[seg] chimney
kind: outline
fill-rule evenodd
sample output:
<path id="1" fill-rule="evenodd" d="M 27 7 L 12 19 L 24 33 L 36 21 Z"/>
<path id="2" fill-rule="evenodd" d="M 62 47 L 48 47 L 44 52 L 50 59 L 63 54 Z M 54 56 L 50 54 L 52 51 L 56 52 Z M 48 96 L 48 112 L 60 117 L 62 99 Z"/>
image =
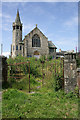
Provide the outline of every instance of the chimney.
<path id="1" fill-rule="evenodd" d="M 59 52 L 61 52 L 61 49 L 59 49 Z"/>

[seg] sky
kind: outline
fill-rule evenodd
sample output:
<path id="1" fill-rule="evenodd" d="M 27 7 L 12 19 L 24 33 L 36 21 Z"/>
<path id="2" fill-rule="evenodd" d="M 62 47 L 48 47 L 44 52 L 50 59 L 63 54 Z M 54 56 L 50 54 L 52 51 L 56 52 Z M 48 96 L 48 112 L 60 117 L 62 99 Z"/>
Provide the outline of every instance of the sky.
<path id="1" fill-rule="evenodd" d="M 17 9 L 19 9 L 20 18 L 22 23 L 23 23 L 23 27 L 22 38 L 24 38 L 24 36 L 28 34 L 31 30 L 35 28 L 35 27 L 37 23 L 38 28 L 44 33 L 47 38 L 48 36 L 48 40 L 53 42 L 56 46 L 57 47 L 57 51 L 59 51 L 59 49 L 61 49 L 65 51 L 68 50 L 76 50 L 76 46 L 78 46 L 78 2 L 2 2 L 2 12 L 0 12 L 0 20 L 2 20 L 2 28 L 1 26 L 2 33 L 2 37 L 3 51 L 3 55 L 8 56 L 10 53 L 12 41 L 12 24 L 15 20 L 17 12 Z"/>

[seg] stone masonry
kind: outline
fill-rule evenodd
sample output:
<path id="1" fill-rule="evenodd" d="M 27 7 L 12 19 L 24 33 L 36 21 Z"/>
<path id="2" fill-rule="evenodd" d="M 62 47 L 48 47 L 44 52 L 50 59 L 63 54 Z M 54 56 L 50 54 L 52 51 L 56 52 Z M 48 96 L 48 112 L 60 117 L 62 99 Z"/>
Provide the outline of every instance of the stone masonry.
<path id="1" fill-rule="evenodd" d="M 76 77 L 77 79 L 76 72 L 76 53 L 65 53 L 64 60 L 64 89 L 66 93 L 71 92 L 69 91 L 74 91 L 75 88 L 77 84 L 77 80 Z"/>

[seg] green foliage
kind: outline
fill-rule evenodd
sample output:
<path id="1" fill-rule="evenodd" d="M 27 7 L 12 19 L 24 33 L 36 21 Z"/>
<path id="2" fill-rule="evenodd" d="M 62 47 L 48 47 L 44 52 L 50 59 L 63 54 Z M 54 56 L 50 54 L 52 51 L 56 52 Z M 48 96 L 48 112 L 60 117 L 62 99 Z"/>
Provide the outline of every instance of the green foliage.
<path id="1" fill-rule="evenodd" d="M 74 99 L 75 95 L 77 98 L 76 94 L 72 93 L 74 92 L 72 91 L 65 95 L 67 99 L 68 98 Z"/>
<path id="2" fill-rule="evenodd" d="M 62 89 L 63 85 L 62 87 L 63 83 L 63 76 L 57 75 L 55 77 L 55 91 L 59 91 L 57 90 Z"/>
<path id="3" fill-rule="evenodd" d="M 48 60 L 52 60 L 53 57 L 52 56 L 48 56 Z"/>
<path id="4" fill-rule="evenodd" d="M 55 59 L 56 67 L 56 72 L 54 76 L 54 81 L 55 79 L 54 83 L 55 85 L 54 88 L 55 86 L 55 91 L 57 91 L 63 88 L 63 61 L 59 59 L 57 59 L 56 61 Z M 54 69 L 55 69 L 55 68 L 54 67 Z"/>
<path id="5" fill-rule="evenodd" d="M 8 64 L 13 64 L 17 63 L 30 61 L 30 73 L 36 76 L 36 77 L 39 76 L 37 77 L 41 76 L 39 69 L 40 64 L 39 60 L 35 61 L 35 58 L 28 58 L 20 56 L 17 56 L 17 57 L 13 59 L 11 58 L 10 58 L 7 60 Z M 25 74 L 29 72 L 29 64 L 27 63 L 28 64 L 23 64 L 19 66 L 18 65 L 18 70 L 19 68 L 22 72 L 23 70 L 24 75 Z M 15 66 L 10 66 L 11 72 L 15 74 L 17 66 L 13 65 Z"/>
<path id="6" fill-rule="evenodd" d="M 50 88 L 50 87 L 56 90 L 56 91 L 62 88 L 62 83 L 63 79 L 62 81 L 63 75 L 62 77 L 63 72 L 62 74 L 63 65 L 62 60 L 58 59 L 57 60 L 53 59 L 55 60 L 51 59 L 50 60 L 48 58 L 47 60 L 45 56 L 41 56 L 41 58 L 39 59 L 32 57 L 33 58 L 28 58 L 20 56 L 17 56 L 17 57 L 13 59 L 11 58 L 10 58 L 7 60 L 8 64 L 13 64 L 21 62 L 25 62 L 30 61 L 30 78 L 33 82 L 34 84 L 35 82 L 35 80 L 32 80 L 38 78 L 40 78 L 42 80 L 43 78 L 46 84 L 45 85 L 45 86 Z M 27 75 L 28 77 L 29 68 L 29 64 L 27 63 L 28 64 L 24 64 L 17 66 L 13 65 L 15 66 L 10 66 L 8 73 L 8 77 L 10 77 L 10 73 L 11 73 L 13 77 L 15 76 L 15 73 L 17 73 L 16 69 L 19 70 L 23 71 L 24 76 L 25 75 L 24 79 L 22 79 L 17 81 L 15 78 L 9 78 L 8 79 L 10 86 L 10 87 L 15 88 L 15 87 L 12 86 L 16 86 L 16 88 L 20 89 L 24 90 L 22 89 L 26 89 L 25 85 L 26 83 L 27 82 L 22 82 L 24 81 L 26 80 L 26 76 L 28 79 Z M 55 74 L 55 61 L 56 63 L 56 77 Z M 19 81 L 21 81 L 23 81 L 21 82 L 18 82 Z M 49 58 L 51 56 L 47 57 Z M 33 77 L 33 79 L 32 79 L 32 75 Z M 42 63 L 43 62 L 45 63 Z M 27 85 L 28 87 L 28 84 Z"/>
<path id="7" fill-rule="evenodd" d="M 78 104 L 78 99 L 76 94 L 77 92 L 77 87 L 75 90 L 75 95 L 72 91 L 68 94 L 64 93 L 62 89 L 63 75 L 63 65 L 62 60 L 58 59 L 56 60 L 51 59 L 47 61 L 43 55 L 43 57 L 39 59 L 22 57 L 23 56 L 19 56 L 14 59 L 10 58 L 7 60 L 8 64 L 13 64 L 21 62 L 25 62 L 30 61 L 30 91 L 31 93 L 29 95 L 29 72 L 28 74 L 29 68 L 29 64 L 20 65 L 20 67 L 18 65 L 17 70 L 21 69 L 21 70 L 25 76 L 20 79 L 10 78 L 8 78 L 8 82 L 5 84 L 3 84 L 5 89 L 3 89 L 3 100 L 2 111 L 3 109 L 2 117 L 5 118 L 15 118 L 19 119 L 24 118 L 47 118 L 77 118 L 78 112 L 78 108 L 77 110 Z M 11 71 L 14 77 L 16 70 L 16 66 L 13 66 Z M 55 62 L 56 64 L 56 75 L 55 72 Z M 8 76 L 10 76 L 10 71 L 8 71 Z M 42 62 L 40 61 L 44 61 L 44 65 Z"/>
<path id="8" fill-rule="evenodd" d="M 79 90 L 78 86 L 76 86 L 74 92 L 76 96 L 79 96 Z"/>
<path id="9" fill-rule="evenodd" d="M 41 64 L 43 61 L 45 64 L 46 56 L 41 56 L 39 60 Z"/>
<path id="10" fill-rule="evenodd" d="M 50 91 L 43 94 L 44 93 L 37 93 L 27 94 L 23 92 L 16 90 L 12 89 L 8 89 L 8 90 L 3 91 L 3 100 L 2 111 L 3 109 L 2 117 L 5 118 L 26 118 L 24 119 L 29 118 L 77 118 L 78 112 L 78 108 L 77 110 L 78 104 L 78 99 L 74 96 L 74 98 L 75 99 L 71 99 L 71 97 L 72 96 L 72 97 L 73 98 L 73 96 L 73 95 L 70 95 L 67 94 L 67 95 L 62 91 L 54 92 L 54 91 L 52 92 Z"/>

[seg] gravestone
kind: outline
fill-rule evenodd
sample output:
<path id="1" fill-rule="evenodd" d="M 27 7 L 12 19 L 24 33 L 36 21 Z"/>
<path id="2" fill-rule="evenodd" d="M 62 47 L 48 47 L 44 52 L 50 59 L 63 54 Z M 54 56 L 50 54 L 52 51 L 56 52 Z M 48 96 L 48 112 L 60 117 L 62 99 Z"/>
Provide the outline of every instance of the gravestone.
<path id="1" fill-rule="evenodd" d="M 66 93 L 69 93 L 70 91 L 74 91 L 75 88 L 77 84 L 77 80 L 76 77 L 77 79 L 76 70 L 76 53 L 65 53 L 64 58 L 64 89 Z"/>

